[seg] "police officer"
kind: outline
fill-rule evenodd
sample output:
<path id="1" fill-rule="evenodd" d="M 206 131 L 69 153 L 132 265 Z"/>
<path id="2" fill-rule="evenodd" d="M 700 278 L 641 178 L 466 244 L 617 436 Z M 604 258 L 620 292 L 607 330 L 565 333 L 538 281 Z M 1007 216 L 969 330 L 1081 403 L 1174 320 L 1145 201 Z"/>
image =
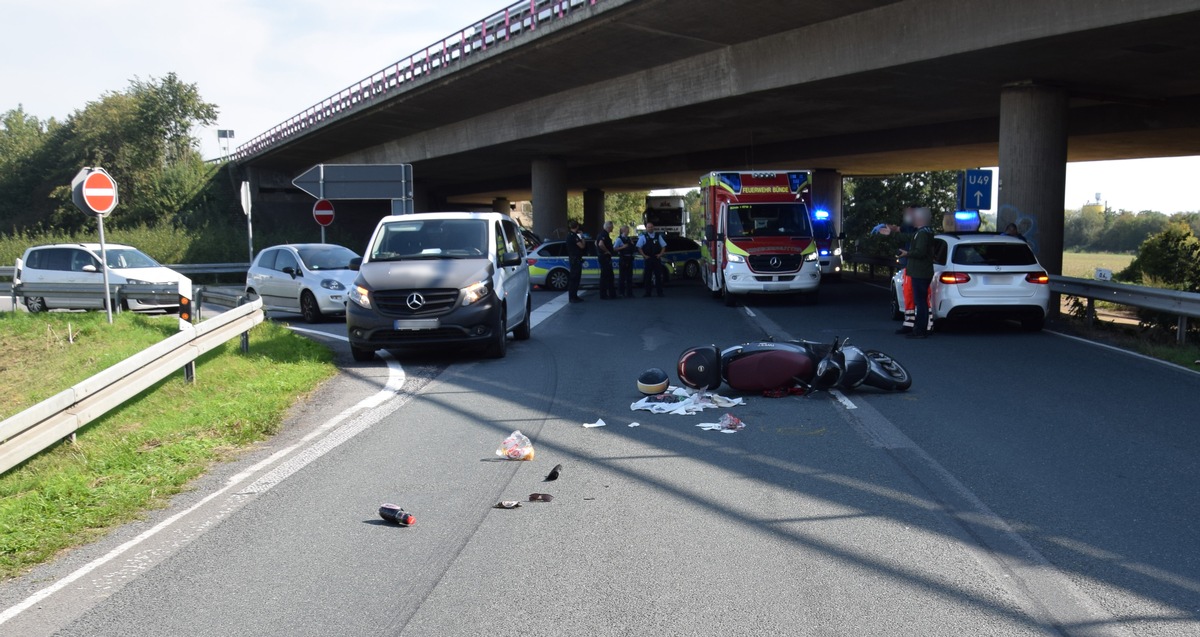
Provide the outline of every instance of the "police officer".
<path id="1" fill-rule="evenodd" d="M 599 290 L 601 299 L 613 299 L 617 298 L 614 282 L 613 262 L 614 250 L 614 245 L 611 235 L 614 224 L 610 221 L 605 221 L 596 239 L 596 246 L 599 262 L 600 275 Z"/>
<path id="2" fill-rule="evenodd" d="M 637 252 L 636 240 L 629 236 L 630 229 L 628 225 L 622 225 L 619 229 L 619 235 L 614 244 L 614 249 L 618 257 L 618 274 L 617 289 L 619 297 L 633 297 L 633 265 L 635 256 Z"/>
<path id="3" fill-rule="evenodd" d="M 664 297 L 663 286 L 666 274 L 665 267 L 661 259 L 661 255 L 666 247 L 666 239 L 660 234 L 655 232 L 654 223 L 648 222 L 645 225 L 646 230 L 638 240 L 637 247 L 644 259 L 644 277 L 645 297 L 651 297 L 652 284 L 659 297 Z"/>
<path id="4" fill-rule="evenodd" d="M 569 302 L 575 303 L 584 301 L 578 294 L 582 275 L 583 257 L 585 242 L 579 230 L 579 223 L 573 220 L 568 223 L 569 233 L 566 240 L 567 253 L 569 266 L 569 277 L 568 292 Z"/>

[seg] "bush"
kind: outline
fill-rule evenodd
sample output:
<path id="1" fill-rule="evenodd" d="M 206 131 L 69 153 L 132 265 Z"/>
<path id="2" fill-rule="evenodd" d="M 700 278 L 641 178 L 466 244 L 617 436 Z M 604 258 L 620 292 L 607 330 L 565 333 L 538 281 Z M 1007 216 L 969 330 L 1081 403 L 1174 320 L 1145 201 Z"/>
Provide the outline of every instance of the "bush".
<path id="1" fill-rule="evenodd" d="M 1136 257 L 1127 269 L 1118 274 L 1117 278 L 1123 281 L 1155 287 L 1193 292 L 1200 292 L 1200 239 L 1195 236 L 1187 223 L 1173 223 L 1162 232 L 1152 236 L 1143 242 Z M 1163 332 L 1174 332 L 1178 325 L 1176 316 L 1143 309 L 1137 313 L 1143 326 Z"/>

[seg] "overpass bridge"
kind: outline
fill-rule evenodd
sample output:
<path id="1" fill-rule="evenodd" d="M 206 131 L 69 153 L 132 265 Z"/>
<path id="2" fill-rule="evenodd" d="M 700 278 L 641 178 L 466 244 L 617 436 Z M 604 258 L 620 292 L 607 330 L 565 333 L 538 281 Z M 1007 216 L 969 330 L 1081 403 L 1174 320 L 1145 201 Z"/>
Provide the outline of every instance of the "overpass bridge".
<path id="1" fill-rule="evenodd" d="M 1200 30 L 1200 0 L 1163 0 L 1135 3 L 1119 0 L 796 0 L 791 2 L 696 0 L 530 0 L 501 11 L 314 106 L 238 149 L 235 161 L 253 183 L 258 209 L 271 216 L 307 211 L 311 201 L 290 188 L 290 178 L 315 163 L 413 163 L 418 210 L 475 204 L 507 209 L 508 199 L 533 199 L 535 231 L 545 234 L 565 225 L 567 192 L 585 191 L 585 224 L 596 225 L 603 212 L 602 191 L 693 186 L 698 175 L 712 169 L 816 168 L 816 195 L 840 215 L 841 176 L 1000 165 L 1000 221 L 1024 220 L 1048 270 L 1060 272 L 1065 162 L 1195 154 L 1200 147 L 1200 53 L 1194 34 Z M 369 224 L 389 209 L 388 202 L 364 202 L 349 210 Z"/>

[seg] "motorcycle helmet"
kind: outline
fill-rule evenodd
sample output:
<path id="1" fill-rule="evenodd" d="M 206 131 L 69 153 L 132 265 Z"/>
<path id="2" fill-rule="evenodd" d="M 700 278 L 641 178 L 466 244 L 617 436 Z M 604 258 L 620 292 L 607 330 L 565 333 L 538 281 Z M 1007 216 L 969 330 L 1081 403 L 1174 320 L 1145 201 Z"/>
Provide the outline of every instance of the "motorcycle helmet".
<path id="1" fill-rule="evenodd" d="M 681 354 L 677 366 L 677 374 L 682 384 L 693 389 L 714 390 L 721 386 L 722 380 L 720 362 L 721 358 L 719 350 L 714 346 L 702 346 L 688 349 Z"/>
<path id="2" fill-rule="evenodd" d="M 649 368 L 641 373 L 637 380 L 637 385 L 638 391 L 648 396 L 664 393 L 667 389 L 669 384 L 669 378 L 666 372 L 659 368 Z"/>

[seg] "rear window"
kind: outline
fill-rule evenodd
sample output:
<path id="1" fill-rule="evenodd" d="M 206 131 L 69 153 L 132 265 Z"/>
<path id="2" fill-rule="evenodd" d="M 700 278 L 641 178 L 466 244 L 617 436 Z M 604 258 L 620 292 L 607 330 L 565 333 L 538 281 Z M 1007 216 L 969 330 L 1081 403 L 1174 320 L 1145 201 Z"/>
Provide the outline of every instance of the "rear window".
<path id="1" fill-rule="evenodd" d="M 1011 243 L 972 243 L 955 246 L 952 262 L 959 265 L 976 266 L 1023 266 L 1034 265 L 1038 262 L 1028 245 Z"/>

